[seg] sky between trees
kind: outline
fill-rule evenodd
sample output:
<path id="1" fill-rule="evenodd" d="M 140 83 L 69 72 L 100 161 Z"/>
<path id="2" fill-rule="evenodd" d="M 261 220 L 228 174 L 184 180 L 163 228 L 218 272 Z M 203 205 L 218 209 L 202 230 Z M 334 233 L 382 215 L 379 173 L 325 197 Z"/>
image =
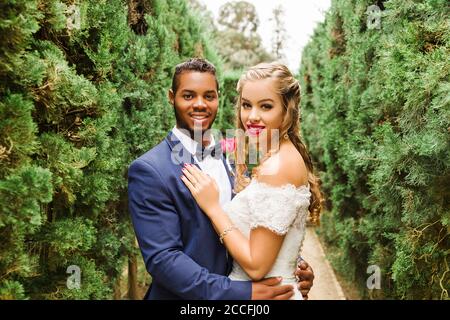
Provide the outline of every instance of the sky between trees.
<path id="1" fill-rule="evenodd" d="M 284 50 L 286 58 L 284 62 L 288 65 L 292 72 L 297 72 L 300 65 L 301 53 L 302 49 L 308 42 L 318 22 L 323 21 L 325 12 L 330 6 L 332 0 L 305 0 L 301 1 L 295 0 L 283 0 L 267 1 L 247 0 L 247 2 L 252 3 L 258 12 L 259 22 L 258 32 L 261 36 L 264 47 L 269 51 L 271 50 L 274 24 L 271 19 L 273 15 L 272 11 L 277 6 L 281 4 L 284 10 L 285 20 L 285 26 L 287 37 Z M 206 5 L 213 14 L 215 19 L 217 19 L 219 10 L 222 5 L 231 1 L 227 0 L 198 0 L 202 3 Z"/>

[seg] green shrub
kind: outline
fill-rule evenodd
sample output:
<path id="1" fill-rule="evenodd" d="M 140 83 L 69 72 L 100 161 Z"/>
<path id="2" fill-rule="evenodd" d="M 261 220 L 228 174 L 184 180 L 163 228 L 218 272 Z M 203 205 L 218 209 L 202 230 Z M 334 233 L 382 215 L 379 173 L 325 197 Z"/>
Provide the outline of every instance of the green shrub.
<path id="1" fill-rule="evenodd" d="M 217 55 L 211 47 L 198 19 L 192 14 L 184 0 L 47 1 L 14 0 L 2 3 L 0 13 L 0 200 L 0 299 L 110 299 L 128 261 L 137 251 L 127 209 L 126 178 L 128 163 L 161 141 L 174 123 L 172 108 L 166 99 L 174 65 L 191 56 L 203 56 L 220 66 Z M 81 289 L 67 288 L 67 267 L 77 265 L 81 271 Z"/>
<path id="2" fill-rule="evenodd" d="M 381 29 L 368 28 L 366 10 L 373 2 L 334 0 L 324 22 L 318 26 L 312 39 L 303 52 L 300 74 L 303 91 L 303 133 L 322 177 L 328 212 L 323 219 L 322 236 L 330 247 L 333 263 L 337 270 L 360 287 L 365 297 L 415 299 L 448 299 L 449 282 L 450 214 L 449 198 L 450 164 L 450 94 L 448 54 L 449 50 L 449 25 L 446 1 L 437 0 L 377 1 L 381 9 Z M 378 265 L 382 271 L 381 290 L 370 291 L 366 287 L 368 265 Z"/>

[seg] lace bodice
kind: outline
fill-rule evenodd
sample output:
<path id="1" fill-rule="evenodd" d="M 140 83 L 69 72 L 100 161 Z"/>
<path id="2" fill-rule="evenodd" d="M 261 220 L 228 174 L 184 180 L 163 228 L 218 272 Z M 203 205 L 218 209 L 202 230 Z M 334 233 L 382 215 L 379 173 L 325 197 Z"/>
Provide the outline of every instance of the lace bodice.
<path id="1" fill-rule="evenodd" d="M 294 272 L 306 230 L 305 227 L 311 195 L 309 186 L 303 186 L 299 187 L 289 184 L 279 187 L 272 186 L 253 179 L 249 185 L 242 191 L 235 196 L 232 201 L 228 203 L 224 206 L 224 210 L 229 216 L 232 221 L 240 230 L 248 238 L 251 230 L 259 226 L 267 228 L 280 235 L 286 235 L 276 260 L 271 270 L 266 277 L 277 276 L 281 276 L 285 279 L 295 280 Z M 235 260 L 232 271 L 229 277 L 234 280 L 249 280 L 248 276 Z"/>

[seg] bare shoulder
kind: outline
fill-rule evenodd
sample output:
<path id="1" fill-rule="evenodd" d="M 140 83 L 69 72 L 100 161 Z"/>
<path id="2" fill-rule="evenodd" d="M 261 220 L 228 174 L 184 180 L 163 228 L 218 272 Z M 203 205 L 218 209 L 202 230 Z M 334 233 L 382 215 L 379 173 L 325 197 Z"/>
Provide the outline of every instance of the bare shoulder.
<path id="1" fill-rule="evenodd" d="M 306 166 L 302 156 L 301 155 L 292 143 L 288 143 L 281 145 L 279 152 L 273 155 L 261 165 L 259 174 L 257 180 L 275 186 L 281 186 L 287 184 L 293 184 L 296 186 L 306 185 L 308 181 L 308 174 Z"/>

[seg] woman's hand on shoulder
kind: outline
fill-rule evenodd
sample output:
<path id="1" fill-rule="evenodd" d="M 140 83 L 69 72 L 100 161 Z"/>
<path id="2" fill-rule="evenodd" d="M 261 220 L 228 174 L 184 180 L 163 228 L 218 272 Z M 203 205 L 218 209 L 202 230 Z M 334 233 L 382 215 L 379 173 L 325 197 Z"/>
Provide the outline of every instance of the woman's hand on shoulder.
<path id="1" fill-rule="evenodd" d="M 219 201 L 219 189 L 215 180 L 211 177 L 203 172 L 195 166 L 190 164 L 185 164 L 182 170 L 184 175 L 180 177 L 190 191 L 200 208 L 208 215 L 215 211 L 220 206 Z"/>

